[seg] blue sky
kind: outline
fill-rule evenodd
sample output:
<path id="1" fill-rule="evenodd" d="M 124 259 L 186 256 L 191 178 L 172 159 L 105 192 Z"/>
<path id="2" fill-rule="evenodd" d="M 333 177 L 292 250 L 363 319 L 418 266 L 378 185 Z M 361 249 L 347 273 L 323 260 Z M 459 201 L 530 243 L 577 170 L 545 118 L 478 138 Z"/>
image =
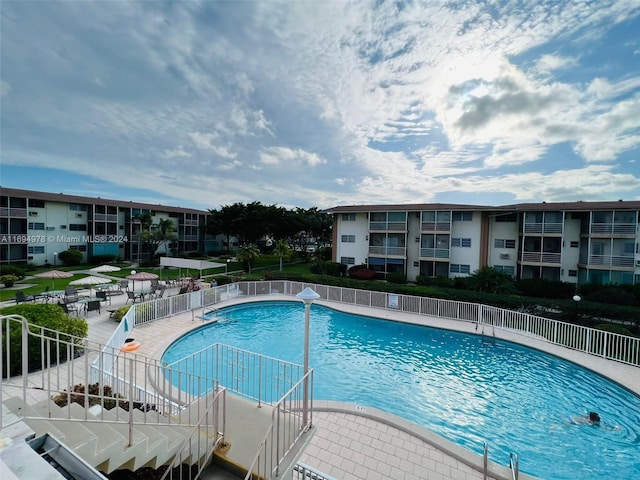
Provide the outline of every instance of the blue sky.
<path id="1" fill-rule="evenodd" d="M 203 208 L 253 201 L 302 208 L 358 204 L 445 202 L 491 205 L 545 201 L 640 200 L 640 0 L 557 1 L 345 2 L 340 1 L 254 2 L 169 2 L 1 1 L 0 89 L 1 143 L 0 182 L 1 186 Z"/>

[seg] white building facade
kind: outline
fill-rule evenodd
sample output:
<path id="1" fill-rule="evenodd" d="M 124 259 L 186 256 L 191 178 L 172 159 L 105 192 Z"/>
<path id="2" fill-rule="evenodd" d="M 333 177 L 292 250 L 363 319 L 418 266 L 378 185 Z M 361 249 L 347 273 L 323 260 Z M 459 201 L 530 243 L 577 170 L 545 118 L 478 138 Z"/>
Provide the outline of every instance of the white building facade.
<path id="1" fill-rule="evenodd" d="M 325 211 L 333 215 L 333 249 L 334 261 L 350 266 L 364 264 L 375 270 L 381 279 L 394 272 L 406 274 L 408 281 L 415 281 L 418 276 L 454 278 L 467 276 L 486 265 L 518 278 L 525 279 L 537 278 L 571 283 L 640 284 L 640 201 L 617 201 L 613 202 L 584 202 L 521 204 L 494 207 L 450 204 L 370 205 L 335 207 Z"/>

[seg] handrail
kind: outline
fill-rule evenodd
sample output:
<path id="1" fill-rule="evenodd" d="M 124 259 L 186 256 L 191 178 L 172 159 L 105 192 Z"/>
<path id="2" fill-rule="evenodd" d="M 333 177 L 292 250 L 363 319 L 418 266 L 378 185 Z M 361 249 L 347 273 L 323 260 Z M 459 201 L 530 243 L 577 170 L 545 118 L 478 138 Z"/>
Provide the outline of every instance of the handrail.
<path id="1" fill-rule="evenodd" d="M 484 442 L 483 451 L 483 479 L 486 480 L 488 479 L 488 446 L 487 442 Z"/>
<path id="2" fill-rule="evenodd" d="M 516 453 L 512 452 L 511 454 L 510 452 L 510 461 L 509 463 L 512 474 L 512 480 L 518 480 L 519 474 L 519 461 L 518 456 Z"/>

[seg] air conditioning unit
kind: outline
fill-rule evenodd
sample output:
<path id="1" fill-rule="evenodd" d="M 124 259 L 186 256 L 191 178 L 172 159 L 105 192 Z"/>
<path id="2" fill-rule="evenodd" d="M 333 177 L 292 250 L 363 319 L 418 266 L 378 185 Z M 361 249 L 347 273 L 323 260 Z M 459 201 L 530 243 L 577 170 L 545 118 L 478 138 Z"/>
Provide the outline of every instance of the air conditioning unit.
<path id="1" fill-rule="evenodd" d="M 510 255 L 507 253 L 504 253 L 500 254 L 500 259 L 509 259 Z"/>
<path id="2" fill-rule="evenodd" d="M 38 214 L 38 212 L 34 211 L 30 211 L 29 214 L 31 216 L 37 216 Z"/>
<path id="3" fill-rule="evenodd" d="M 638 260 L 636 260 L 636 266 L 640 266 L 640 259 Z"/>
<path id="4" fill-rule="evenodd" d="M 82 213 L 76 213 L 76 217 L 78 218 L 82 218 Z"/>
<path id="5" fill-rule="evenodd" d="M 46 229 L 47 231 L 51 231 L 55 230 L 55 227 L 51 226 L 47 226 Z"/>

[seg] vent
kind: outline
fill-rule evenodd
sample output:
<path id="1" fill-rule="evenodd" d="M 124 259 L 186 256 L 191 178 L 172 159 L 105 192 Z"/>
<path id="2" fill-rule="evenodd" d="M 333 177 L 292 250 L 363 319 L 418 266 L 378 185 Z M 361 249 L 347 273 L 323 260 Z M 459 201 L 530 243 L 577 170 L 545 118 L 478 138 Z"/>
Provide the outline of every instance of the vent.
<path id="1" fill-rule="evenodd" d="M 507 253 L 504 253 L 500 254 L 500 259 L 509 259 L 510 255 Z"/>
<path id="2" fill-rule="evenodd" d="M 82 218 L 82 214 L 80 213 L 76 213 L 76 217 L 78 218 Z"/>

